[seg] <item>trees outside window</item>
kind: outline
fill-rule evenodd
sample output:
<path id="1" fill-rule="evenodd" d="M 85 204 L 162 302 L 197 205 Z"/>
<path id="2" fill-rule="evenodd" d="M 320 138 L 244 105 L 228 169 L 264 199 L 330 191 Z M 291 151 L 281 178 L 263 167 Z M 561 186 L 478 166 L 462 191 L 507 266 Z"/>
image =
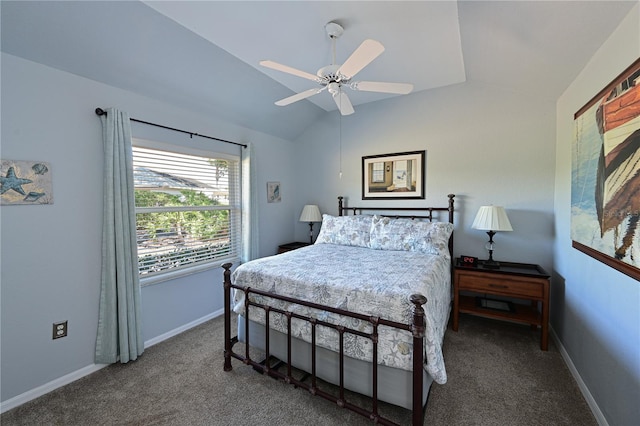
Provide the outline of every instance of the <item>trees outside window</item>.
<path id="1" fill-rule="evenodd" d="M 136 217 L 136 224 L 139 272 L 142 277 L 151 276 L 195 266 L 218 263 L 238 256 L 240 239 L 239 174 L 239 160 L 232 158 L 221 158 L 213 154 L 209 156 L 196 155 L 133 146 Z"/>

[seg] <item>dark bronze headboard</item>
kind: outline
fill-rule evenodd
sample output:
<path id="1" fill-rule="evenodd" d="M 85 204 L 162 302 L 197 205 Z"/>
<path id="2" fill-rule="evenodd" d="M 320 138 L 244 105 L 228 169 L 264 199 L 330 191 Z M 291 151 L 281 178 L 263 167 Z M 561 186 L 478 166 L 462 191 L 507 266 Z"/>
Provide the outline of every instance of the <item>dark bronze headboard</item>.
<path id="1" fill-rule="evenodd" d="M 350 206 L 348 207 L 344 205 L 344 197 L 340 196 L 338 198 L 338 215 L 341 216 L 348 214 L 350 212 L 354 215 L 359 214 L 363 214 L 363 211 L 384 211 L 405 212 L 412 211 L 418 214 L 393 214 L 385 215 L 383 216 L 427 219 L 433 222 L 433 212 L 444 211 L 449 211 L 449 216 L 448 221 L 454 224 L 454 194 L 448 194 L 448 207 L 360 207 Z"/>
<path id="2" fill-rule="evenodd" d="M 401 217 L 415 219 L 426 219 L 430 221 L 434 220 L 433 212 L 448 212 L 448 222 L 454 224 L 454 194 L 448 194 L 448 207 L 442 207 L 366 207 L 344 206 L 344 197 L 338 196 L 338 215 L 343 216 L 348 215 L 351 211 L 351 215 L 362 214 L 366 211 L 390 211 L 394 213 L 388 215 L 382 214 L 383 216 L 396 217 Z M 453 259 L 453 232 L 449 241 L 449 248 L 450 254 Z M 415 212 L 415 214 L 410 214 L 405 212 Z M 400 215 L 394 212 L 402 212 Z"/>

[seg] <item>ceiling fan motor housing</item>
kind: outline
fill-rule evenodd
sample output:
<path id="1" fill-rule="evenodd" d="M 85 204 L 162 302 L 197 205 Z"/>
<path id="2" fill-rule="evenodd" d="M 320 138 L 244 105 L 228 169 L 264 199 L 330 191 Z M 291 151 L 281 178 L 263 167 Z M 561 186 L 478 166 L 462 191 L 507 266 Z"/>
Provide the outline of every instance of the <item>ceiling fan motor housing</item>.
<path id="1" fill-rule="evenodd" d="M 320 84 L 327 85 L 334 82 L 337 83 L 346 83 L 349 81 L 343 75 L 338 73 L 340 66 L 339 64 L 333 64 L 321 68 L 318 70 L 316 75 L 320 78 Z"/>

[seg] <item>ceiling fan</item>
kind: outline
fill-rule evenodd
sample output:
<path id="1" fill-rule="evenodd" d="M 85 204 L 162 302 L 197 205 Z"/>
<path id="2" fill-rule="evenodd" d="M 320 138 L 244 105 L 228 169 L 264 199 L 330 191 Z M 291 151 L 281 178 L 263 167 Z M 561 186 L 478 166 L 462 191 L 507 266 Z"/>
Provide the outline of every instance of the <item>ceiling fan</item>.
<path id="1" fill-rule="evenodd" d="M 315 75 L 269 60 L 260 61 L 260 65 L 269 68 L 301 77 L 318 83 L 321 87 L 309 89 L 275 102 L 279 106 L 285 106 L 312 96 L 327 90 L 332 96 L 342 115 L 348 115 L 354 113 L 352 104 L 343 88 L 348 86 L 351 90 L 400 94 L 409 94 L 413 89 L 413 84 L 367 81 L 352 81 L 353 77 L 376 58 L 384 51 L 384 46 L 376 40 L 368 39 L 363 42 L 342 65 L 335 64 L 335 47 L 336 41 L 344 32 L 343 27 L 334 22 L 330 22 L 325 25 L 325 29 L 332 42 L 332 64 L 319 69 Z"/>

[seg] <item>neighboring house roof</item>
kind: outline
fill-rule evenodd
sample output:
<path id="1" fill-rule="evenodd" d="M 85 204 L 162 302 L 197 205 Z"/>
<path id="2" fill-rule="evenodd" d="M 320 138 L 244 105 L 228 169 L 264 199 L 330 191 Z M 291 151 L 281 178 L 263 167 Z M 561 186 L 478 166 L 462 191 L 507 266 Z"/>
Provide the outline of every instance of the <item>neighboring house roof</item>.
<path id="1" fill-rule="evenodd" d="M 136 188 L 143 188 L 154 189 L 158 188 L 167 189 L 197 189 L 214 190 L 216 188 L 196 180 L 177 176 L 167 173 L 157 171 L 143 167 L 134 167 L 134 184 Z"/>

